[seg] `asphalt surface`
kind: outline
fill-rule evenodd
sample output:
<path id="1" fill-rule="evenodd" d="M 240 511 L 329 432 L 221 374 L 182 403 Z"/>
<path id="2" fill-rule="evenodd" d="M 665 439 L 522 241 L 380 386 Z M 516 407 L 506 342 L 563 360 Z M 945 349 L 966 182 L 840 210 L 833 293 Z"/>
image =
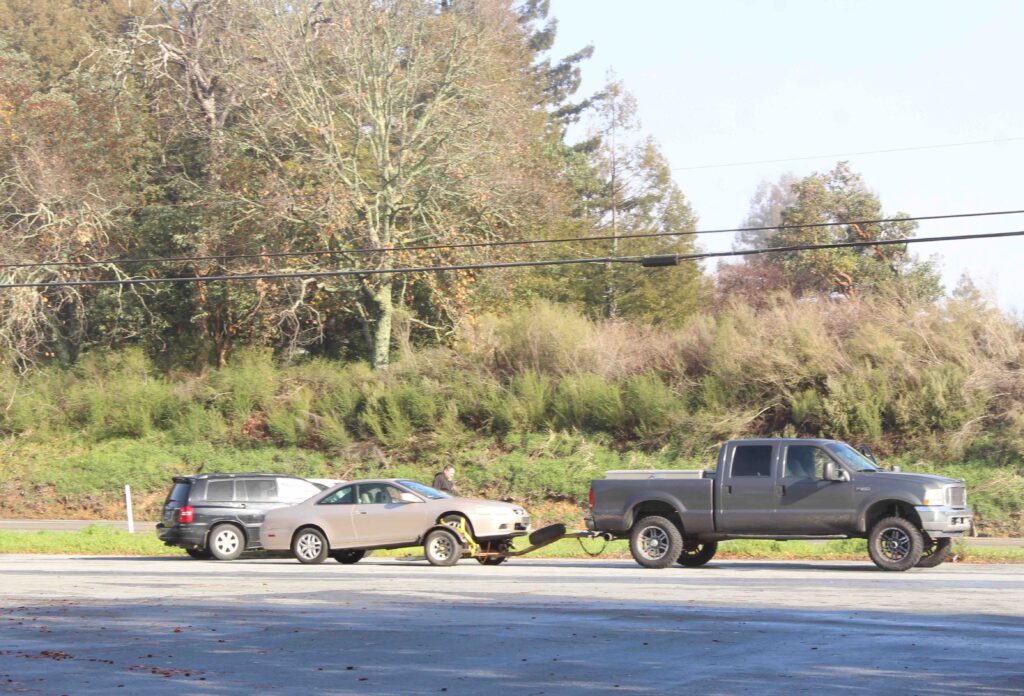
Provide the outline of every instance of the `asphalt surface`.
<path id="1" fill-rule="evenodd" d="M 395 694 L 786 693 L 816 692 L 930 694 L 961 693 L 1016 694 L 1024 693 L 1024 575 L 1018 565 L 951 565 L 899 574 L 879 572 L 866 562 L 715 562 L 702 569 L 643 570 L 629 561 L 564 561 L 517 559 L 497 568 L 466 561 L 451 569 L 372 558 L 353 566 L 303 566 L 289 559 L 244 560 L 228 563 L 167 559 L 0 556 L 0 691 L 51 694 L 167 693 L 232 694 L 269 693 Z"/>

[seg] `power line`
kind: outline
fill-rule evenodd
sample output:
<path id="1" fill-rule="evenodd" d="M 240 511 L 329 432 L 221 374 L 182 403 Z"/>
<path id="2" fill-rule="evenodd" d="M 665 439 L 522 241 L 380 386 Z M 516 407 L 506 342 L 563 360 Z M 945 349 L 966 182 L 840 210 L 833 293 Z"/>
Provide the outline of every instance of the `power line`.
<path id="1" fill-rule="evenodd" d="M 224 261 L 242 259 L 299 258 L 303 257 L 379 253 L 388 253 L 450 249 L 485 248 L 636 239 L 692 236 L 696 235 L 779 230 L 792 230 L 844 226 L 877 224 L 906 221 L 926 221 L 1024 214 L 1024 209 L 888 218 L 767 226 L 725 228 L 677 232 L 663 232 L 577 237 L 509 240 L 439 244 L 393 247 L 376 247 L 335 250 L 328 249 L 294 252 L 273 252 L 221 255 L 127 258 L 113 258 L 101 260 L 82 261 L 29 262 L 0 264 L 0 269 L 77 267 L 203 261 Z"/>
<path id="2" fill-rule="evenodd" d="M 706 252 L 682 255 L 605 257 L 600 258 L 551 259 L 534 261 L 506 262 L 369 269 L 348 269 L 332 271 L 289 272 L 204 276 L 163 277 L 115 280 L 32 282 L 0 284 L 0 289 L 102 286 L 116 285 L 123 286 L 233 281 L 306 279 L 382 275 L 399 275 L 417 273 L 593 264 L 616 263 L 637 263 L 644 267 L 653 267 L 677 265 L 680 261 L 722 257 L 846 248 L 924 243 L 1024 236 L 1024 230 L 1016 231 L 922 238 L 907 238 L 829 243 L 718 252 Z"/>
<path id="3" fill-rule="evenodd" d="M 1024 141 L 1024 137 L 1010 137 L 1005 138 L 927 145 L 843 153 L 763 160 L 701 165 L 682 167 L 674 167 L 671 171 L 689 171 L 736 167 L 792 162 L 817 160 L 869 155 L 951 148 L 1010 142 Z"/>

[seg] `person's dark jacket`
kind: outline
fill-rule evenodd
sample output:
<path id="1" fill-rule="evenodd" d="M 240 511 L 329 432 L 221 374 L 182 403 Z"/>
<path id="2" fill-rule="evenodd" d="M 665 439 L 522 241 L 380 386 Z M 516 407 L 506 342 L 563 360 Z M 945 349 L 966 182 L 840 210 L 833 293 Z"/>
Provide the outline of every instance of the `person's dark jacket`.
<path id="1" fill-rule="evenodd" d="M 443 472 L 440 472 L 434 477 L 432 487 L 436 490 L 447 493 L 451 495 L 457 495 L 452 481 L 445 476 Z"/>

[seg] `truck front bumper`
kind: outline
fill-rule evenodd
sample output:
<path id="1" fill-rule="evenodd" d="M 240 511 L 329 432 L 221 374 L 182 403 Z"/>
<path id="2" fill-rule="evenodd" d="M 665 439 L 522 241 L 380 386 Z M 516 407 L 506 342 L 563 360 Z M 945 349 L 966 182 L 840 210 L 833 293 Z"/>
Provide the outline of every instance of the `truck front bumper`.
<path id="1" fill-rule="evenodd" d="M 922 522 L 922 530 L 932 537 L 947 537 L 960 536 L 970 531 L 973 518 L 973 514 L 970 509 L 963 508 L 959 509 L 942 506 L 916 506 L 915 508 Z"/>

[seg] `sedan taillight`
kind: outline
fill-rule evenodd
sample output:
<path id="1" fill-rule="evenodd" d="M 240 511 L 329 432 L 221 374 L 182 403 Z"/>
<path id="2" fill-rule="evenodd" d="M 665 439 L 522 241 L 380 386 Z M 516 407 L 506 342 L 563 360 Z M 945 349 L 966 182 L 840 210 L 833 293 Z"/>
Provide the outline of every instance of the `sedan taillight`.
<path id="1" fill-rule="evenodd" d="M 179 509 L 178 514 L 178 524 L 188 524 L 193 522 L 195 512 L 193 506 L 186 505 Z"/>

